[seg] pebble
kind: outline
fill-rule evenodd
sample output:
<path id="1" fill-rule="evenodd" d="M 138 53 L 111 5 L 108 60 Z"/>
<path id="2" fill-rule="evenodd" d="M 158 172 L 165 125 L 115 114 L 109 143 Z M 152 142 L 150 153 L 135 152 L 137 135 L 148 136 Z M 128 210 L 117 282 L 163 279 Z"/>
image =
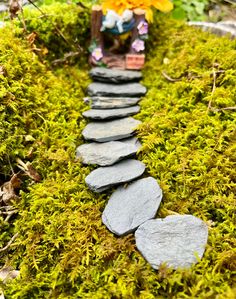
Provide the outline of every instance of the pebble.
<path id="1" fill-rule="evenodd" d="M 80 158 L 84 164 L 95 164 L 101 166 L 109 166 L 125 158 L 135 155 L 138 149 L 137 145 L 123 142 L 115 141 L 103 143 L 95 143 L 84 144 L 78 147 L 76 151 L 76 159 Z"/>
<path id="2" fill-rule="evenodd" d="M 129 82 L 138 81 L 142 78 L 142 73 L 138 71 L 134 71 L 122 70 L 105 68 L 99 67 L 95 67 L 90 71 L 90 75 L 94 81 L 97 81 L 106 82 L 119 84 L 120 83 L 125 83 Z"/>
<path id="3" fill-rule="evenodd" d="M 140 226 L 135 233 L 136 244 L 138 249 L 154 269 L 158 269 L 164 262 L 167 266 L 175 269 L 180 268 L 189 268 L 198 261 L 196 253 L 199 259 L 201 259 L 205 250 L 208 236 L 208 229 L 206 224 L 198 218 L 191 215 L 172 215 L 162 219 L 149 220 Z"/>
<path id="4" fill-rule="evenodd" d="M 126 138 L 131 137 L 137 127 L 141 122 L 130 117 L 126 118 L 115 120 L 100 122 L 92 122 L 88 124 L 85 128 L 82 133 L 83 137 L 87 140 L 90 140 L 98 142 L 105 142 L 118 140 Z"/>
<path id="5" fill-rule="evenodd" d="M 90 84 L 88 88 L 88 92 L 89 96 L 93 96 L 112 97 L 137 97 L 144 96 L 146 93 L 146 87 L 138 83 L 130 83 L 118 85 L 116 84 L 111 84 L 94 82 Z"/>
<path id="6" fill-rule="evenodd" d="M 100 120 L 112 119 L 125 117 L 130 116 L 136 114 L 140 111 L 140 107 L 138 106 L 131 106 L 133 107 L 114 109 L 104 109 L 106 110 L 98 109 L 91 109 L 87 111 L 84 112 L 83 115 L 84 116 L 91 119 Z"/>
<path id="7" fill-rule="evenodd" d="M 114 165 L 105 167 L 101 167 L 93 171 L 86 177 L 85 181 L 90 189 L 95 192 L 101 192 L 106 190 L 116 185 L 129 182 L 139 177 L 143 174 L 145 170 L 145 165 L 141 162 L 133 159 L 129 159 L 120 162 Z"/>
<path id="8" fill-rule="evenodd" d="M 91 105 L 92 108 L 97 109 L 104 109 L 121 108 L 133 106 L 137 104 L 140 100 L 140 98 L 136 98 L 125 97 L 121 98 L 115 97 L 86 97 L 85 99 L 84 97 L 84 102 L 90 105 Z"/>
<path id="9" fill-rule="evenodd" d="M 132 232 L 139 226 L 148 220 L 154 218 L 161 202 L 162 198 L 162 191 L 160 187 L 154 178 L 148 177 L 136 181 L 132 183 L 127 187 L 122 186 L 117 189 L 112 195 L 108 202 L 102 215 L 102 220 L 109 230 L 118 236 L 122 236 Z"/>

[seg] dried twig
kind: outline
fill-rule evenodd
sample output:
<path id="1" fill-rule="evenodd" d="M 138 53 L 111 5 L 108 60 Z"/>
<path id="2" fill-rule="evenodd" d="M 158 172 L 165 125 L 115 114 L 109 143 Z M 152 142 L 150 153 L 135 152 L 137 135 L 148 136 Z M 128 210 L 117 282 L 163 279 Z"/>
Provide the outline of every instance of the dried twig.
<path id="1" fill-rule="evenodd" d="M 3 252 L 7 250 L 16 239 L 17 238 L 19 234 L 17 232 L 10 240 L 5 247 L 1 248 L 0 251 L 1 252 Z"/>
<path id="2" fill-rule="evenodd" d="M 191 72 L 186 75 L 187 76 L 182 76 L 179 78 L 173 78 L 168 75 L 165 71 L 163 71 L 161 72 L 164 77 L 169 81 L 172 82 L 176 82 L 180 81 L 184 78 L 187 78 L 189 80 L 200 78 L 204 77 L 202 76 L 204 75 L 192 75 Z M 215 70 L 215 74 L 220 74 L 226 72 L 223 70 Z M 213 73 L 214 72 L 210 73 L 213 74 Z"/>
<path id="3" fill-rule="evenodd" d="M 172 78 L 164 71 L 161 72 L 162 74 L 168 81 L 173 82 L 177 82 L 183 80 L 180 78 Z"/>
<path id="4" fill-rule="evenodd" d="M 2 212 L 3 211 L 0 211 L 0 215 L 6 215 L 7 216 L 4 220 L 4 222 L 8 222 L 12 216 L 18 212 L 17 208 L 16 210 L 15 208 L 14 210 Z"/>
<path id="5" fill-rule="evenodd" d="M 213 96 L 215 92 L 216 88 L 216 78 L 217 74 L 216 76 L 215 66 L 213 64 L 213 73 L 212 71 L 213 77 L 213 85 L 212 89 L 211 96 L 210 100 L 208 104 L 207 112 L 211 109 L 212 99 L 213 101 Z"/>
<path id="6" fill-rule="evenodd" d="M 65 63 L 69 60 L 68 59 L 79 56 L 81 52 L 77 52 L 79 51 L 75 52 L 70 52 L 65 54 L 63 58 L 54 60 L 52 63 L 54 65 L 63 64 L 61 63 Z M 81 50 L 82 52 L 82 49 Z"/>
<path id="7" fill-rule="evenodd" d="M 212 108 L 212 109 L 214 112 L 218 112 L 226 110 L 236 110 L 236 106 L 232 107 L 228 107 L 216 109 Z"/>

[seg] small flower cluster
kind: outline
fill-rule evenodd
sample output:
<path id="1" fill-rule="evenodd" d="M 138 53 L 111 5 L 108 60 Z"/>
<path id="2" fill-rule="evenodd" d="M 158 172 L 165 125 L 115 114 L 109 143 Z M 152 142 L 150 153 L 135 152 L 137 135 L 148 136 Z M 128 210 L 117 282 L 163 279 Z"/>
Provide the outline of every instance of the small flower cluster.
<path id="1" fill-rule="evenodd" d="M 141 21 L 138 25 L 137 27 L 139 35 L 140 36 L 136 39 L 134 41 L 132 44 L 132 48 L 138 53 L 145 50 L 145 44 L 144 40 L 147 39 L 148 35 L 148 23 L 145 21 Z"/>
<path id="2" fill-rule="evenodd" d="M 93 41 L 90 46 L 89 48 L 89 52 L 90 52 L 93 59 L 97 62 L 99 62 L 103 57 L 103 53 L 102 49 L 99 45 L 98 46 L 96 41 L 95 41 Z"/>

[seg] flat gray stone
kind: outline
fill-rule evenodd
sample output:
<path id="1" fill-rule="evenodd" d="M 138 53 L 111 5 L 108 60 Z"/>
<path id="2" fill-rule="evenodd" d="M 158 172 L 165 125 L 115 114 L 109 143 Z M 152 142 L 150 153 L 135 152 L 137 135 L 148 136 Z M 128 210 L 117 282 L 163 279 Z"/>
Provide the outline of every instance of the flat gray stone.
<path id="1" fill-rule="evenodd" d="M 84 102 L 90 105 L 92 108 L 97 109 L 104 109 L 121 108 L 133 106 L 137 104 L 140 100 L 140 98 L 136 98 L 124 97 L 120 98 L 114 97 L 86 97 L 85 99 L 84 97 Z"/>
<path id="2" fill-rule="evenodd" d="M 111 69 L 99 67 L 95 67 L 90 71 L 90 75 L 94 81 L 106 82 L 115 83 L 125 83 L 129 82 L 138 81 L 142 78 L 142 73 L 138 71 L 131 71 L 125 70 Z"/>
<path id="3" fill-rule="evenodd" d="M 127 187 L 119 187 L 112 195 L 108 202 L 102 215 L 102 220 L 109 230 L 118 236 L 122 236 L 134 231 L 139 226 L 148 220 L 154 218 L 161 202 L 162 198 L 162 191 L 154 178 L 151 177 L 147 178 L 141 179 L 132 183 Z"/>
<path id="4" fill-rule="evenodd" d="M 230 35 L 232 39 L 236 38 L 236 30 L 234 27 L 227 25 L 224 23 L 220 23 L 202 22 L 188 22 L 189 25 L 192 26 L 200 27 L 203 31 L 208 31 L 219 36 L 221 36 Z"/>
<path id="5" fill-rule="evenodd" d="M 87 140 L 90 140 L 98 142 L 105 142 L 118 140 L 126 138 L 131 137 L 137 127 L 141 122 L 130 117 L 129 118 L 125 118 L 116 120 L 100 122 L 92 122 L 88 124 L 85 128 L 82 133 L 83 137 Z"/>
<path id="6" fill-rule="evenodd" d="M 128 138 L 120 140 L 120 142 L 127 144 L 134 145 L 136 147 L 137 151 L 141 149 L 142 145 L 139 140 L 135 137 L 130 137 L 132 138 Z"/>
<path id="7" fill-rule="evenodd" d="M 131 107 L 115 109 L 104 109 L 106 110 L 98 109 L 91 109 L 89 110 L 84 112 L 83 115 L 84 116 L 91 119 L 100 120 L 112 119 L 125 117 L 137 114 L 140 110 L 140 107 L 138 106 L 133 106 Z"/>
<path id="8" fill-rule="evenodd" d="M 114 96 L 115 97 L 138 97 L 143 96 L 146 94 L 147 88 L 142 85 L 138 83 L 131 83 L 116 85 L 118 84 L 112 84 L 95 82 L 90 84 L 88 88 L 88 92 L 89 96 L 95 96 L 110 97 Z"/>
<path id="9" fill-rule="evenodd" d="M 76 151 L 76 157 L 81 159 L 84 164 L 96 164 L 100 166 L 109 166 L 125 158 L 135 155 L 138 149 L 137 145 L 133 144 L 125 143 L 117 141 L 110 141 L 112 142 L 100 143 L 96 143 L 84 144 L 78 147 Z"/>
<path id="10" fill-rule="evenodd" d="M 120 162 L 112 166 L 101 167 L 93 171 L 86 177 L 85 181 L 88 186 L 92 191 L 97 192 L 101 192 L 108 189 L 113 186 L 124 183 L 129 182 L 137 178 L 143 174 L 145 170 L 145 165 L 141 162 L 133 159 L 129 159 Z"/>
<path id="11" fill-rule="evenodd" d="M 175 269 L 180 268 L 187 268 L 198 262 L 196 256 L 201 259 L 205 250 L 205 247 L 207 243 L 208 233 L 207 225 L 200 219 L 191 215 L 172 215 L 162 219 L 150 220 L 146 222 L 137 229 L 135 233 L 136 243 L 137 247 L 144 257 L 151 265 L 154 269 L 158 269 L 164 262 L 167 266 Z"/>

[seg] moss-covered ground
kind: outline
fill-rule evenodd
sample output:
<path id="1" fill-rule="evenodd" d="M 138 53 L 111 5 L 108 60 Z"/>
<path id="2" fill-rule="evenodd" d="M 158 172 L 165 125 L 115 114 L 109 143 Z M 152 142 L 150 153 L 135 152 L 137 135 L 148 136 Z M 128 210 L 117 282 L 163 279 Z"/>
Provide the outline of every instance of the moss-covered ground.
<path id="1" fill-rule="evenodd" d="M 61 56 L 67 45 L 59 39 L 55 42 L 53 29 L 55 25 L 60 26 L 67 38 L 84 46 L 87 34 L 89 15 L 85 8 L 57 6 L 57 18 L 51 23 L 46 22 L 33 13 L 28 15 L 27 23 L 29 30 L 37 33 L 37 40 L 28 39 L 16 25 L 1 30 L 0 39 L 0 111 L 0 156 L 1 182 L 8 180 L 11 175 L 11 167 L 17 172 L 16 159 L 29 160 L 42 177 L 42 182 L 32 184 L 31 179 L 24 179 L 19 201 L 14 203 L 19 211 L 17 216 L 8 223 L 1 221 L 0 236 L 0 246 L 4 246 L 17 231 L 19 236 L 9 249 L 1 254 L 1 265 L 9 264 L 21 271 L 21 277 L 2 286 L 7 299 L 55 298 L 60 299 L 85 298 L 97 299 L 120 298 L 192 298 L 233 299 L 236 292 L 235 279 L 236 264 L 235 239 L 235 183 L 236 143 L 235 137 L 236 111 L 227 107 L 234 107 L 236 96 L 236 42 L 225 38 L 219 38 L 164 18 L 159 18 L 152 27 L 143 82 L 148 88 L 148 93 L 141 103 L 142 108 L 137 117 L 143 122 L 138 131 L 143 146 L 138 158 L 146 163 L 148 173 L 157 179 L 164 191 L 164 200 L 156 217 L 162 217 L 175 213 L 196 215 L 209 224 L 209 240 L 203 259 L 189 270 L 172 271 L 164 266 L 158 271 L 153 271 L 137 250 L 133 235 L 118 239 L 101 224 L 101 214 L 110 194 L 97 195 L 89 191 L 83 180 L 92 168 L 75 161 L 75 148 L 83 143 L 81 132 L 86 123 L 81 114 L 87 108 L 82 100 L 89 82 L 86 52 L 82 52 L 77 65 L 67 64 L 53 69 L 49 61 Z M 80 24 L 87 29 L 79 31 L 74 13 L 78 13 Z M 78 40 L 74 37 L 78 28 Z"/>

